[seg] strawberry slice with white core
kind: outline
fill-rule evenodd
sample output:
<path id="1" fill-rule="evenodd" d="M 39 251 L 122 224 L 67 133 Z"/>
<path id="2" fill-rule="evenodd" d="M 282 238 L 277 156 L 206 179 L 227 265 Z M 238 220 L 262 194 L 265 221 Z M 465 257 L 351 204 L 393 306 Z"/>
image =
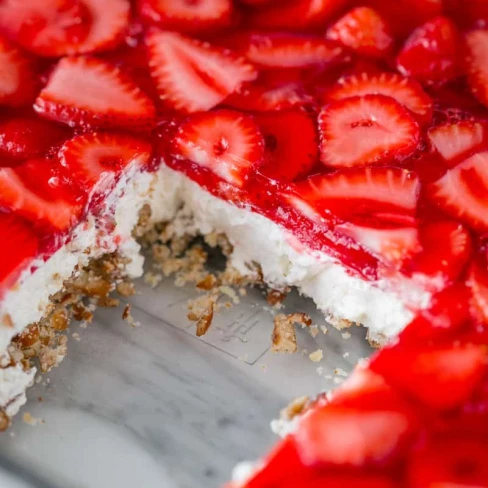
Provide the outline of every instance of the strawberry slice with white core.
<path id="1" fill-rule="evenodd" d="M 343 466 L 363 466 L 370 463 L 387 461 L 395 452 L 411 431 L 412 426 L 409 416 L 400 410 L 396 411 L 369 409 L 363 410 L 332 405 L 327 405 L 321 408 L 316 408 L 304 415 L 294 436 L 298 447 L 299 454 L 305 465 L 329 464 Z"/>
<path id="2" fill-rule="evenodd" d="M 31 61 L 28 57 L 12 44 L 1 36 L 0 39 L 0 105 L 18 106 L 19 105 L 27 105 L 33 102 L 36 94 L 36 87 L 34 69 Z"/>
<path id="3" fill-rule="evenodd" d="M 61 164 L 69 169 L 69 173 L 77 184 L 89 193 L 95 189 L 95 191 L 106 191 L 111 189 L 117 178 L 127 167 L 133 164 L 143 166 L 148 163 L 151 155 L 151 147 L 149 143 L 131 136 L 108 133 L 91 133 L 75 137 L 64 144 L 59 153 Z"/>
<path id="4" fill-rule="evenodd" d="M 488 29 L 479 29 L 467 33 L 465 39 L 467 51 L 467 57 L 466 62 L 467 66 L 468 80 L 472 92 L 482 104 L 488 107 L 488 65 L 487 61 L 488 57 Z"/>
<path id="5" fill-rule="evenodd" d="M 237 91 L 244 82 L 253 80 L 258 76 L 255 68 L 247 62 L 233 54 L 229 51 L 173 32 L 153 31 L 146 38 L 149 56 L 149 66 L 161 100 L 170 108 L 187 113 L 209 110 L 220 103 L 233 92 Z"/>
<path id="6" fill-rule="evenodd" d="M 325 216 L 332 214 L 348 221 L 355 220 L 359 223 L 363 222 L 380 220 L 386 223 L 408 226 L 414 224 L 418 198 L 420 191 L 420 181 L 416 174 L 400 168 L 376 167 L 368 167 L 338 171 L 329 175 L 317 175 L 295 185 L 295 192 L 298 197 L 291 198 L 294 202 L 298 200 L 311 209 L 316 215 Z"/>
<path id="7" fill-rule="evenodd" d="M 480 231 L 485 233 L 488 229 L 488 150 L 472 156 L 452 169 L 448 170 L 444 176 L 429 186 L 429 195 L 433 202 L 437 203 L 443 210 Z"/>
<path id="8" fill-rule="evenodd" d="M 250 172 L 262 162 L 264 150 L 264 142 L 258 126 L 252 117 L 238 112 L 227 110 L 219 110 L 219 111 L 195 114 L 180 126 L 174 140 L 175 157 L 188 160 L 209 169 L 228 182 L 239 187 L 243 186 Z"/>
<path id="9" fill-rule="evenodd" d="M 224 27 L 230 23 L 233 10 L 231 0 L 200 0 L 196 1 L 180 0 L 139 0 L 138 5 L 141 16 L 144 20 L 169 30 L 173 30 L 183 32 L 199 32 Z"/>
<path id="10" fill-rule="evenodd" d="M 340 58 L 343 52 L 343 48 L 338 44 L 332 41 L 316 36 L 311 36 L 295 34 L 274 33 L 272 34 L 252 34 L 245 49 L 245 54 L 248 59 L 258 66 L 266 68 L 299 68 L 317 65 L 323 65 L 332 63 Z"/>
<path id="11" fill-rule="evenodd" d="M 57 230 L 65 230 L 71 227 L 75 222 L 82 208 L 61 199 L 53 200 L 39 194 L 26 185 L 16 169 L 8 168 L 0 168 L 0 207 L 12 211 L 36 224 L 47 225 Z M 41 181 L 39 185 L 49 185 L 49 181 Z M 48 178 L 48 172 L 44 175 Z"/>
<path id="12" fill-rule="evenodd" d="M 43 117 L 65 123 L 71 126 L 92 127 L 116 127 L 143 128 L 149 126 L 153 123 L 155 115 L 155 108 L 151 99 L 128 77 L 119 69 L 111 64 L 96 58 L 88 57 L 68 57 L 60 60 L 51 75 L 47 84 L 37 98 L 34 108 Z"/>
<path id="13" fill-rule="evenodd" d="M 335 101 L 355 96 L 374 95 L 382 95 L 391 97 L 407 108 L 422 122 L 429 123 L 432 116 L 432 108 L 433 104 L 431 98 L 425 93 L 420 85 L 415 81 L 394 73 L 373 73 L 369 74 L 364 72 L 357 75 L 353 75 L 339 79 L 337 83 L 328 91 L 325 94 L 325 101 Z"/>
<path id="14" fill-rule="evenodd" d="M 6 213 L 0 212 L 0 247 L 4 256 L 8 256 L 8 259 L 0 259 L 0 287 L 7 287 L 14 282 L 18 274 L 24 267 L 37 253 L 39 243 L 37 236 L 29 223 L 18 217 L 10 213 Z"/>
<path id="15" fill-rule="evenodd" d="M 327 37 L 337 41 L 362 55 L 377 57 L 382 57 L 390 51 L 393 43 L 393 39 L 388 26 L 382 17 L 374 10 L 368 7 L 357 7 L 347 13 L 333 24 L 327 31 Z"/>
<path id="16" fill-rule="evenodd" d="M 420 140 L 420 131 L 417 123 L 405 108 L 392 98 L 382 95 L 367 95 L 348 98 L 334 102 L 322 108 L 318 119 L 319 131 L 321 138 L 320 149 L 322 162 L 327 166 L 339 168 L 389 163 L 402 160 L 413 154 L 417 148 Z"/>
<path id="17" fill-rule="evenodd" d="M 383 375 L 388 382 L 396 387 L 401 389 L 431 408 L 440 409 L 450 409 L 461 405 L 472 395 L 479 384 L 481 379 L 488 369 L 486 354 L 483 347 L 471 345 L 446 345 L 448 346 L 400 348 L 385 350 L 374 358 L 370 367 L 376 372 Z"/>
<path id="18" fill-rule="evenodd" d="M 250 25 L 257 28 L 276 30 L 290 30 L 295 31 L 309 29 L 323 29 L 327 23 L 347 2 L 347 0 L 291 0 L 286 2 L 279 1 L 262 7 L 253 12 L 249 19 Z"/>
<path id="19" fill-rule="evenodd" d="M 41 56 L 49 56 L 53 57 L 91 52 L 114 47 L 122 40 L 124 31 L 128 24 L 130 9 L 129 0 L 105 0 L 101 2 L 97 0 L 5 0 L 0 5 L 0 29 L 25 48 Z"/>
<path id="20" fill-rule="evenodd" d="M 450 80 L 462 74 L 461 66 L 462 54 L 462 40 L 455 24 L 448 18 L 440 16 L 415 29 L 405 43 L 397 58 L 397 68 L 402 74 L 412 77 L 425 84 L 440 84 Z"/>
<path id="21" fill-rule="evenodd" d="M 350 237 L 356 242 L 372 253 L 379 259 L 384 262 L 393 265 L 398 268 L 405 260 L 421 249 L 418 237 L 418 228 L 411 226 L 407 227 L 379 228 L 357 225 L 349 223 L 344 223 L 335 227 L 335 230 Z"/>
<path id="22" fill-rule="evenodd" d="M 473 152 L 478 151 L 484 146 L 488 145 L 488 124 L 484 122 L 469 120 L 463 120 L 432 127 L 429 129 L 427 135 L 434 148 L 451 167 L 456 165 L 459 161 L 471 155 Z"/>
<path id="23" fill-rule="evenodd" d="M 469 270 L 467 282 L 472 294 L 472 303 L 476 309 L 476 313 L 483 322 L 488 323 L 488 267 L 485 260 L 484 264 L 474 260 Z"/>

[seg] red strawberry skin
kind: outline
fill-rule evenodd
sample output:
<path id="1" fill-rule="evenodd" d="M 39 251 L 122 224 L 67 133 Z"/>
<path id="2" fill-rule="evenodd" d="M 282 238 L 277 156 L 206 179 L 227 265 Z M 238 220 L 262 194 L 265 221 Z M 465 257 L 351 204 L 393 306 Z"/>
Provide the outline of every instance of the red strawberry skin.
<path id="1" fill-rule="evenodd" d="M 307 113 L 298 110 L 271 112 L 255 115 L 255 119 L 264 138 L 265 148 L 264 161 L 259 170 L 262 174 L 279 181 L 291 181 L 307 175 L 318 162 L 318 138 L 314 121 Z"/>
<path id="2" fill-rule="evenodd" d="M 155 109 L 153 102 L 137 85 L 120 70 L 111 64 L 93 57 L 84 57 L 72 58 L 66 57 L 59 62 L 52 73 L 47 84 L 39 95 L 35 103 L 34 108 L 40 116 L 73 126 L 80 126 L 84 128 L 103 127 L 119 127 L 136 129 L 150 127 L 154 123 Z"/>
<path id="3" fill-rule="evenodd" d="M 328 37 L 339 42 L 357 52 L 366 56 L 379 57 L 386 55 L 391 50 L 393 43 L 393 38 L 386 23 L 376 11 L 368 7 L 357 7 L 349 12 L 330 27 L 327 32 Z"/>
<path id="4" fill-rule="evenodd" d="M 322 162 L 328 167 L 351 167 L 378 164 L 384 164 L 404 159 L 409 156 L 416 150 L 419 143 L 420 134 L 418 124 L 405 109 L 392 98 L 381 95 L 366 95 L 362 97 L 357 96 L 331 103 L 323 108 L 319 116 L 319 131 L 321 139 L 320 149 Z"/>
<path id="5" fill-rule="evenodd" d="M 2 75 L 0 78 L 0 106 L 4 105 L 9 106 L 21 106 L 31 104 L 35 99 L 37 88 L 37 77 L 35 63 L 31 58 L 16 47 L 6 39 L 0 36 L 0 71 Z"/>
<path id="6" fill-rule="evenodd" d="M 18 164 L 24 160 L 46 156 L 53 153 L 70 134 L 69 129 L 51 122 L 34 117 L 21 116 L 0 120 L 0 155 L 2 159 L 0 162 L 0 166 L 9 166 Z"/>
<path id="7" fill-rule="evenodd" d="M 461 74 L 462 46 L 462 39 L 454 23 L 446 17 L 438 17 L 415 29 L 405 43 L 397 58 L 397 66 L 399 71 L 406 76 L 411 76 L 424 84 L 440 84 L 450 80 Z"/>
<path id="8" fill-rule="evenodd" d="M 0 260 L 0 297 L 1 291 L 14 284 L 20 272 L 36 254 L 39 246 L 39 240 L 31 225 L 22 219 L 10 213 L 1 213 L 0 214 L 0 235 L 1 249 L 4 256 L 9 258 Z"/>
<path id="9" fill-rule="evenodd" d="M 414 347 L 404 349 L 400 347 L 385 350 L 374 359 L 371 365 L 372 369 L 386 378 L 389 383 L 403 390 L 430 408 L 443 410 L 455 408 L 463 404 L 474 392 L 488 368 L 486 354 L 482 347 L 467 345 L 453 346 L 448 345 L 430 348 Z"/>
<path id="10" fill-rule="evenodd" d="M 73 226 L 78 219 L 82 210 L 82 206 L 78 199 L 78 195 L 74 194 L 57 162 L 48 160 L 35 160 L 26 162 L 15 168 L 0 168 L 0 207 L 14 212 L 30 221 L 38 227 L 42 229 L 58 231 L 65 231 Z"/>

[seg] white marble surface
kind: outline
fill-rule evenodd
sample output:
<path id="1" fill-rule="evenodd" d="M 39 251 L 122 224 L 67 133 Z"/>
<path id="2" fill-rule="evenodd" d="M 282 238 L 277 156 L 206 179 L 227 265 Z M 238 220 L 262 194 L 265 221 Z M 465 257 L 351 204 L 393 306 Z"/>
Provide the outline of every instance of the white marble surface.
<path id="1" fill-rule="evenodd" d="M 186 299 L 195 292 L 191 289 L 177 289 L 169 280 L 153 290 L 143 283 L 138 284 L 139 294 L 131 299 L 134 318 L 143 325 L 135 329 L 121 320 L 121 309 L 98 311 L 96 322 L 85 329 L 73 328 L 82 340 L 70 338 L 68 356 L 59 368 L 43 378 L 43 382 L 30 390 L 28 403 L 17 418 L 10 432 L 0 437 L 0 487 L 11 488 L 108 488 L 217 487 L 227 480 L 235 463 L 244 459 L 253 459 L 264 452 L 275 440 L 268 423 L 288 401 L 297 396 L 332 388 L 343 378 L 333 373 L 336 368 L 350 371 L 359 358 L 371 353 L 364 340 L 364 330 L 351 328 L 352 337 L 347 340 L 330 327 L 327 335 L 320 334 L 313 340 L 305 330 L 299 333 L 300 352 L 294 355 L 276 355 L 269 350 L 272 318 L 260 291 L 256 290 L 234 307 L 218 314 L 208 334 L 200 340 L 194 336 L 194 326 L 185 319 Z M 316 324 L 324 325 L 324 320 L 306 300 L 292 295 L 287 301 L 289 311 L 310 311 Z M 302 350 L 314 351 L 320 347 L 325 355 L 321 363 L 313 363 Z M 21 419 L 24 412 L 41 421 L 37 426 L 28 425 Z"/>

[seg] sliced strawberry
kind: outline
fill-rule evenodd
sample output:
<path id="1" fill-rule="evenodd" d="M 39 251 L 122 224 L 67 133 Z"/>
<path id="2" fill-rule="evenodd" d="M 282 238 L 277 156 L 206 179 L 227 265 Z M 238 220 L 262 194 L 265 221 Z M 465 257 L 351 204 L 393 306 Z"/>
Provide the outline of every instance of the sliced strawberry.
<path id="1" fill-rule="evenodd" d="M 20 272 L 29 261 L 36 255 L 38 248 L 38 238 L 31 226 L 24 220 L 13 215 L 14 214 L 0 212 L 0 245 L 2 253 L 6 258 L 0 260 L 0 288 L 5 288 L 13 285 Z"/>
<path id="2" fill-rule="evenodd" d="M 429 186 L 428 193 L 433 202 L 437 203 L 443 210 L 479 230 L 484 231 L 488 230 L 488 202 L 486 197 L 488 193 L 488 150 L 472 156 L 452 169 L 448 170 L 444 176 Z"/>
<path id="3" fill-rule="evenodd" d="M 468 81 L 472 92 L 481 103 L 488 108 L 488 66 L 486 62 L 488 58 L 488 29 L 479 29 L 466 34 L 466 40 L 467 56 L 466 61 L 468 77 Z"/>
<path id="4" fill-rule="evenodd" d="M 175 157 L 189 160 L 212 171 L 225 180 L 234 185 L 242 186 L 250 173 L 256 166 L 262 162 L 264 150 L 264 142 L 258 126 L 252 117 L 238 112 L 227 110 L 195 114 L 186 120 L 179 128 L 174 141 Z"/>
<path id="5" fill-rule="evenodd" d="M 120 70 L 113 65 L 95 58 L 87 57 L 64 58 L 58 63 L 50 77 L 48 82 L 37 98 L 34 108 L 43 117 L 65 123 L 71 126 L 94 127 L 120 127 L 141 128 L 152 125 L 155 115 L 155 108 L 151 99 L 140 90 L 135 83 Z"/>
<path id="6" fill-rule="evenodd" d="M 142 167 L 147 164 L 151 155 L 151 147 L 149 143 L 131 136 L 106 133 L 90 133 L 75 137 L 64 144 L 59 153 L 61 164 L 66 167 L 76 184 L 89 193 L 95 188 L 97 192 L 111 190 L 116 179 L 127 166 L 135 164 Z"/>
<path id="7" fill-rule="evenodd" d="M 357 243 L 372 253 L 379 259 L 397 268 L 408 258 L 421 249 L 420 247 L 417 228 L 413 226 L 405 227 L 376 227 L 364 226 L 348 223 L 337 225 L 335 230 L 351 238 Z"/>
<path id="8" fill-rule="evenodd" d="M 278 33 L 271 34 L 254 34 L 249 37 L 248 43 L 245 49 L 245 54 L 248 59 L 258 66 L 268 68 L 302 68 L 317 65 L 323 65 L 330 64 L 339 60 L 344 50 L 336 43 L 318 36 Z"/>
<path id="9" fill-rule="evenodd" d="M 450 80 L 461 74 L 462 48 L 462 40 L 456 26 L 450 19 L 440 16 L 419 27 L 409 36 L 397 58 L 397 67 L 402 74 L 413 77 L 422 83 L 431 84 L 439 84 Z"/>
<path id="10" fill-rule="evenodd" d="M 5 0 L 0 5 L 0 29 L 25 48 L 41 56 L 59 56 L 90 52 L 112 48 L 122 40 L 124 31 L 128 23 L 130 7 L 128 0 L 105 0 L 101 2 L 94 0 Z"/>
<path id="11" fill-rule="evenodd" d="M 429 407 L 436 409 L 450 409 L 460 406 L 473 394 L 481 379 L 488 370 L 488 357 L 483 347 L 467 345 L 454 345 L 427 347 L 417 344 L 409 347 L 384 349 L 372 360 L 371 369 L 384 376 L 389 383 L 406 392 Z"/>
<path id="12" fill-rule="evenodd" d="M 277 444 L 267 456 L 264 465 L 256 470 L 252 477 L 245 485 L 246 488 L 266 488 L 274 486 L 279 486 L 286 481 L 287 478 L 295 475 L 302 476 L 306 476 L 307 469 L 302 463 L 298 455 L 295 441 L 290 435 Z"/>
<path id="13" fill-rule="evenodd" d="M 279 111 L 297 107 L 302 107 L 311 105 L 313 103 L 312 99 L 307 93 L 302 83 L 296 82 L 278 82 L 274 80 L 270 80 L 267 76 L 263 76 L 254 82 L 245 84 L 241 87 L 239 91 L 230 95 L 222 104 L 239 110 L 255 112 Z"/>
<path id="14" fill-rule="evenodd" d="M 335 167 L 347 167 L 362 166 L 374 164 L 384 164 L 402 160 L 413 154 L 417 148 L 420 140 L 419 126 L 405 108 L 392 98 L 381 95 L 364 95 L 337 101 L 332 103 L 321 110 L 318 121 L 321 140 L 320 148 L 321 160 L 326 166 Z"/>
<path id="15" fill-rule="evenodd" d="M 33 61 L 8 41 L 0 36 L 0 105 L 7 105 L 14 106 L 31 104 L 34 100 L 36 95 L 37 84 L 35 80 L 35 73 Z"/>
<path id="16" fill-rule="evenodd" d="M 326 101 L 335 101 L 355 96 L 362 96 L 370 94 L 388 96 L 396 100 L 407 108 L 418 117 L 421 122 L 429 123 L 432 116 L 432 101 L 419 84 L 413 80 L 401 76 L 397 74 L 384 72 L 382 73 L 363 73 L 342 78 L 328 91 L 326 92 L 324 97 Z"/>
<path id="17" fill-rule="evenodd" d="M 451 167 L 455 166 L 458 162 L 470 156 L 488 145 L 488 126 L 487 122 L 468 120 L 464 120 L 431 127 L 428 131 L 428 137 L 434 148 Z"/>
<path id="18" fill-rule="evenodd" d="M 142 19 L 159 26 L 165 29 L 191 33 L 206 31 L 213 29 L 217 29 L 229 25 L 233 10 L 231 0 L 203 0 L 198 1 L 178 0 L 139 0 L 139 9 Z"/>
<path id="19" fill-rule="evenodd" d="M 40 226 L 47 225 L 58 230 L 65 230 L 71 227 L 76 221 L 81 211 L 81 206 L 75 204 L 64 198 L 65 194 L 70 195 L 68 187 L 58 189 L 59 184 L 55 167 L 56 162 L 38 160 L 26 163 L 16 168 L 0 168 L 0 207 L 10 210 Z M 64 194 L 60 194 L 63 190 Z"/>
<path id="20" fill-rule="evenodd" d="M 318 146 L 316 129 L 314 121 L 305 112 L 296 110 L 258 114 L 254 117 L 264 138 L 265 146 L 264 161 L 259 169 L 260 173 L 280 181 L 291 181 L 307 175 L 318 161 Z"/>
<path id="21" fill-rule="evenodd" d="M 374 8 L 387 22 L 392 29 L 396 37 L 402 38 L 408 35 L 414 28 L 443 13 L 443 0 L 397 0 L 393 1 L 377 0 L 363 0 L 360 3 Z"/>
<path id="22" fill-rule="evenodd" d="M 469 306 L 468 306 L 470 295 L 469 291 L 465 285 L 461 283 L 457 283 L 432 296 L 429 307 L 428 307 L 417 312 L 415 318 L 400 334 L 399 341 L 404 345 L 410 345 L 415 347 L 419 344 L 439 343 L 458 338 L 461 331 L 466 328 L 470 317 Z"/>
<path id="23" fill-rule="evenodd" d="M 151 74 L 156 84 L 161 100 L 170 108 L 187 113 L 208 110 L 219 104 L 232 93 L 238 90 L 244 82 L 254 80 L 257 76 L 257 72 L 252 66 L 228 51 L 172 32 L 153 31 L 146 38 L 149 53 Z"/>
<path id="24" fill-rule="evenodd" d="M 66 128 L 45 120 L 40 119 L 33 117 L 19 116 L 0 120 L 0 156 L 6 159 L 0 160 L 0 166 L 15 164 L 24 160 L 44 156 L 56 150 L 65 139 L 69 137 L 70 131 Z"/>
<path id="25" fill-rule="evenodd" d="M 417 202 L 420 190 L 420 183 L 418 178 L 415 174 L 399 168 L 369 167 L 356 169 L 339 171 L 329 175 L 317 175 L 295 185 L 295 192 L 300 197 L 292 199 L 296 203 L 298 199 L 302 204 L 311 209 L 312 214 L 323 216 L 334 215 L 348 221 L 355 221 L 359 223 L 378 220 L 400 224 L 414 224 Z M 298 210 L 304 210 L 303 205 Z"/>
<path id="26" fill-rule="evenodd" d="M 333 405 L 326 406 L 312 410 L 302 418 L 298 430 L 294 435 L 297 443 L 299 454 L 305 465 L 328 464 L 342 466 L 362 466 L 372 463 L 387 463 L 409 436 L 413 427 L 409 415 L 400 410 L 351 408 L 347 408 Z"/>
<path id="27" fill-rule="evenodd" d="M 357 7 L 348 12 L 331 26 L 327 31 L 327 37 L 337 41 L 350 48 L 358 53 L 366 56 L 381 57 L 388 53 L 392 49 L 393 39 L 388 26 L 383 18 L 374 10 L 368 7 Z"/>
<path id="28" fill-rule="evenodd" d="M 257 28 L 279 30 L 290 30 L 319 29 L 324 28 L 326 24 L 347 2 L 347 0 L 290 0 L 285 3 L 281 2 L 267 6 L 267 5 L 253 12 L 249 20 L 252 26 Z"/>
<path id="29" fill-rule="evenodd" d="M 414 451 L 409 463 L 408 474 L 409 487 L 448 487 L 479 488 L 488 486 L 488 443 L 486 439 L 461 436 L 442 436 L 429 444 L 425 449 Z"/>
<path id="30" fill-rule="evenodd" d="M 471 291 L 472 297 L 472 303 L 476 311 L 476 315 L 485 323 L 488 323 L 488 267 L 486 261 L 482 263 L 475 260 L 471 266 L 468 274 L 467 283 Z"/>
<path id="31" fill-rule="evenodd" d="M 416 278 L 437 291 L 441 290 L 455 281 L 464 269 L 471 255 L 472 249 L 472 240 L 468 231 L 461 223 L 454 221 L 439 221 L 420 225 L 420 240 L 422 251 L 409 262 L 402 271 L 416 274 Z"/>

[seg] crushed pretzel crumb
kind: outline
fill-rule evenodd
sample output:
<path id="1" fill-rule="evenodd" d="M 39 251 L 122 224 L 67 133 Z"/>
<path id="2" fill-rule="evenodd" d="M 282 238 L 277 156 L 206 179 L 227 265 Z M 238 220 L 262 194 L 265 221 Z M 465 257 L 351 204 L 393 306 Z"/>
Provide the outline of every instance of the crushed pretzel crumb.
<path id="1" fill-rule="evenodd" d="M 297 351 L 297 344 L 295 326 L 295 321 L 291 315 L 280 314 L 274 317 L 274 326 L 272 336 L 272 349 L 274 352 L 289 353 L 293 353 Z"/>
<path id="2" fill-rule="evenodd" d="M 323 358 L 323 353 L 322 349 L 317 349 L 317 350 L 309 354 L 309 359 L 314 362 L 320 362 Z"/>

